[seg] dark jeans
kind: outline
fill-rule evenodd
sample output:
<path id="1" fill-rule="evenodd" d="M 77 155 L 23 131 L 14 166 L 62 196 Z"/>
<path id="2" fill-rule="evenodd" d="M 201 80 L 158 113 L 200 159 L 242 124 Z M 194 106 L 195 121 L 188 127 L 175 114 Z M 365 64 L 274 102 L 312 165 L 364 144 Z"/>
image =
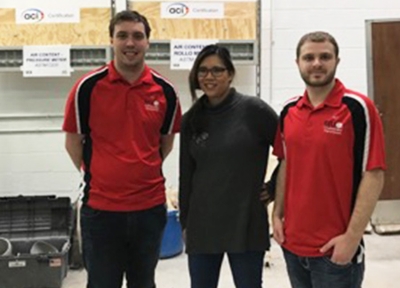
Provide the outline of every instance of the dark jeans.
<path id="1" fill-rule="evenodd" d="M 360 263 L 351 263 L 344 265 L 339 265 L 332 262 L 331 263 L 330 256 L 318 257 L 301 257 L 294 254 L 285 249 L 283 249 L 284 256 L 290 281 L 293 288 L 361 288 L 364 272 L 364 260 Z"/>
<path id="2" fill-rule="evenodd" d="M 83 204 L 81 211 L 81 223 L 83 256 L 85 267 L 88 273 L 88 281 L 87 288 L 121 288 L 124 274 L 126 275 L 127 283 L 127 288 L 156 288 L 154 278 L 155 270 L 159 257 L 160 248 L 163 232 L 166 222 L 166 209 L 164 205 L 157 206 L 148 210 L 132 212 L 112 212 L 95 210 Z"/>
<path id="3" fill-rule="evenodd" d="M 262 280 L 263 262 L 265 251 L 259 251 L 257 252 L 233 253 L 227 253 L 231 270 L 236 288 L 262 288 Z M 188 260 L 191 282 L 191 288 L 216 288 L 218 285 L 220 270 L 224 254 L 188 254 Z"/>

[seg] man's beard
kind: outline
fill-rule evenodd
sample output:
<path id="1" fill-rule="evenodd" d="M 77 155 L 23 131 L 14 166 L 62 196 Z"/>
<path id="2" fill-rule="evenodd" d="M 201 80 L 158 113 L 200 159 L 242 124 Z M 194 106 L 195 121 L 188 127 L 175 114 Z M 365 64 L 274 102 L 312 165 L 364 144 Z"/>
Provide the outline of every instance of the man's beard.
<path id="1" fill-rule="evenodd" d="M 318 87 L 323 87 L 328 85 L 334 80 L 336 71 L 336 68 L 328 74 L 326 76 L 325 80 L 321 82 L 317 81 L 310 81 L 308 76 L 303 73 L 301 73 L 301 76 L 303 80 L 306 84 L 308 86 L 317 88 Z"/>

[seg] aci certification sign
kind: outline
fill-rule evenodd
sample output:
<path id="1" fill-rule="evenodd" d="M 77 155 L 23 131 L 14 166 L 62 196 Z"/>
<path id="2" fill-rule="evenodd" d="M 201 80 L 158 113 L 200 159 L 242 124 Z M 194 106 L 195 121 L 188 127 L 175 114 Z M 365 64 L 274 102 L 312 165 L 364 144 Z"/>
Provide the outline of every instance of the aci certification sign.
<path id="1" fill-rule="evenodd" d="M 16 24 L 31 24 L 54 23 L 80 23 L 80 9 L 76 7 L 67 7 L 63 8 L 16 8 Z"/>
<path id="2" fill-rule="evenodd" d="M 50 46 L 23 46 L 23 65 L 21 68 L 24 77 L 65 77 L 70 76 L 70 73 L 72 70 L 70 66 L 70 45 L 52 45 Z"/>
<path id="3" fill-rule="evenodd" d="M 175 70 L 190 70 L 197 55 L 204 47 L 208 45 L 217 43 L 217 40 L 201 40 L 195 39 L 197 40 L 171 40 L 170 45 L 170 49 L 171 53 L 170 58 L 170 69 Z"/>
<path id="4" fill-rule="evenodd" d="M 161 18 L 183 18 L 212 19 L 219 19 L 224 18 L 224 2 L 161 2 Z"/>

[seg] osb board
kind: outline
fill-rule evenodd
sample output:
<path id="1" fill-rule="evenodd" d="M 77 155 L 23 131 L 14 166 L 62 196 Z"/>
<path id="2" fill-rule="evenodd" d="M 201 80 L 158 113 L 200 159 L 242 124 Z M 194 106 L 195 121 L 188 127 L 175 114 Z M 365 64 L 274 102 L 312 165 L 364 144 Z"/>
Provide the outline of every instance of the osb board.
<path id="1" fill-rule="evenodd" d="M 108 45 L 110 41 L 108 34 L 108 25 L 110 20 L 111 14 L 110 8 L 81 8 L 80 13 L 81 21 L 78 23 L 72 23 L 20 24 L 16 24 L 15 13 L 15 9 L 0 9 L 0 46 L 6 46 L 41 45 L 69 44 L 74 45 Z"/>
<path id="2" fill-rule="evenodd" d="M 151 39 L 156 40 L 185 39 L 209 39 L 232 40 L 256 40 L 256 2 L 225 2 L 225 17 L 222 19 L 177 19 L 161 18 L 160 14 L 161 8 L 161 2 L 129 2 L 129 8 L 137 11 L 143 14 L 147 18 L 150 23 L 152 30 Z"/>

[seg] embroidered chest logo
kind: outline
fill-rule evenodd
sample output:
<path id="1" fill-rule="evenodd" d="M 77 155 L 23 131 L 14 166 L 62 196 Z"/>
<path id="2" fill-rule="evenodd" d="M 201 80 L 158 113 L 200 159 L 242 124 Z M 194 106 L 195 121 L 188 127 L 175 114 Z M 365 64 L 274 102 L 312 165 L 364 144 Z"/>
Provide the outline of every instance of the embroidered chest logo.
<path id="1" fill-rule="evenodd" d="M 150 100 L 152 101 L 145 101 L 145 104 L 144 105 L 146 110 L 150 111 L 154 111 L 158 112 L 160 109 L 160 105 L 159 101 L 155 100 Z"/>
<path id="2" fill-rule="evenodd" d="M 324 132 L 327 133 L 339 135 L 341 135 L 343 131 L 343 127 L 344 127 L 343 123 L 336 119 L 332 119 L 328 120 L 325 120 L 324 123 Z"/>
<path id="3" fill-rule="evenodd" d="M 195 133 L 192 137 L 192 139 L 196 145 L 202 146 L 204 147 L 209 136 L 210 135 L 206 132 L 202 132 L 198 133 Z"/>

